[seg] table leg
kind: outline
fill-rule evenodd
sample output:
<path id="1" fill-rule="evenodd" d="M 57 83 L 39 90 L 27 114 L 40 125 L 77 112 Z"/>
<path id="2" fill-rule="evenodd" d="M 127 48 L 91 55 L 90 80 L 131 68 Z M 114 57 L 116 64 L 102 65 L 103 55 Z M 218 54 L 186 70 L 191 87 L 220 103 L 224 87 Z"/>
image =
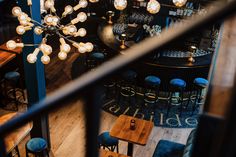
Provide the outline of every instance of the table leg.
<path id="1" fill-rule="evenodd" d="M 128 143 L 128 146 L 127 155 L 131 157 L 133 156 L 133 143 Z"/>

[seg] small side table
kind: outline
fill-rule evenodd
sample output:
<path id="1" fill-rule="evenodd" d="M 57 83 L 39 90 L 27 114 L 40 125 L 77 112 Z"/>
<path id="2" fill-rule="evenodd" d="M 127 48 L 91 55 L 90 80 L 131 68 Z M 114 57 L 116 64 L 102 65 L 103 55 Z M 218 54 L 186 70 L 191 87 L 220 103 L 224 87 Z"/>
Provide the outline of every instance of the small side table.
<path id="1" fill-rule="evenodd" d="M 117 138 L 128 142 L 128 149 L 127 154 L 128 156 L 132 156 L 133 154 L 133 144 L 136 144 L 144 146 L 147 144 L 148 138 L 151 132 L 154 125 L 154 123 L 153 122 L 140 119 L 125 115 L 120 115 L 116 121 L 110 132 L 110 135 Z M 130 129 L 130 123 L 133 118 L 135 121 L 135 128 L 134 130 Z"/>
<path id="2" fill-rule="evenodd" d="M 100 154 L 99 157 L 130 157 L 125 155 L 124 155 L 109 151 L 102 149 L 99 150 Z"/>

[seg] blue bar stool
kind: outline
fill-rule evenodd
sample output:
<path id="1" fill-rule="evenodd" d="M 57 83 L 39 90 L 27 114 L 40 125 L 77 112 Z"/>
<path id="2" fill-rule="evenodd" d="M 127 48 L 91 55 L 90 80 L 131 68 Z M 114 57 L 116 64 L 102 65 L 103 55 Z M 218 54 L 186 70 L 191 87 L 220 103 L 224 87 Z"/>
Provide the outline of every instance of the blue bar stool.
<path id="1" fill-rule="evenodd" d="M 34 155 L 36 157 L 44 157 L 44 154 L 48 155 L 46 156 L 49 157 L 49 153 L 47 143 L 45 139 L 41 138 L 33 138 L 31 139 L 27 142 L 25 146 L 26 148 L 26 157 L 29 157 L 29 153 Z"/>
<path id="2" fill-rule="evenodd" d="M 19 105 L 17 92 L 20 92 L 21 95 L 19 96 L 22 96 L 25 101 L 25 97 L 23 89 L 18 88 L 20 84 L 20 73 L 14 71 L 12 72 L 7 72 L 4 76 L 4 81 L 5 95 L 9 101 L 10 100 L 13 101 L 16 105 L 16 110 L 18 110 L 18 105 Z M 13 96 L 13 97 L 10 96 L 11 92 Z M 7 88 L 10 87 L 10 89 Z"/>
<path id="3" fill-rule="evenodd" d="M 102 61 L 103 63 L 105 59 L 105 55 L 103 53 L 99 52 L 93 52 L 89 57 L 88 65 L 87 66 L 92 69 L 96 67 L 102 63 Z"/>
<path id="4" fill-rule="evenodd" d="M 110 136 L 109 132 L 104 132 L 98 136 L 98 145 L 100 149 L 102 147 L 104 149 L 106 148 L 110 151 L 114 151 L 116 148 L 116 152 L 119 153 L 119 149 L 118 144 L 119 144 L 119 140 Z"/>
<path id="5" fill-rule="evenodd" d="M 128 98 L 128 101 L 129 105 L 132 105 L 132 101 L 131 100 L 133 96 L 136 103 L 136 85 L 137 73 L 135 71 L 131 70 L 128 70 L 122 73 L 122 81 L 120 82 L 120 86 L 118 96 L 118 104 L 121 104 L 121 97 L 124 98 Z"/>
<path id="6" fill-rule="evenodd" d="M 172 104 L 177 105 L 179 105 L 180 102 L 180 116 L 182 115 L 183 103 L 183 93 L 185 89 L 186 85 L 186 82 L 184 80 L 177 78 L 173 79 L 170 82 L 170 90 L 168 98 L 168 104 L 167 115 L 169 114 L 169 110 L 170 110 Z M 174 92 L 179 92 L 179 97 L 176 97 L 178 102 L 176 103 L 172 103 L 173 97 L 174 99 L 173 93 L 176 93 Z"/>
<path id="7" fill-rule="evenodd" d="M 159 90 L 159 89 L 161 82 L 160 78 L 156 76 L 150 75 L 145 78 L 144 100 L 144 104 L 149 104 L 153 105 L 151 107 L 152 111 L 154 109 L 157 102 L 158 102 Z"/>
<path id="8" fill-rule="evenodd" d="M 193 82 L 194 86 L 194 89 L 197 91 L 193 106 L 192 111 L 192 115 L 195 110 L 197 105 L 198 104 L 199 104 L 202 99 L 202 93 L 203 89 L 205 89 L 208 85 L 209 84 L 208 80 L 207 80 L 203 78 L 195 78 Z"/>

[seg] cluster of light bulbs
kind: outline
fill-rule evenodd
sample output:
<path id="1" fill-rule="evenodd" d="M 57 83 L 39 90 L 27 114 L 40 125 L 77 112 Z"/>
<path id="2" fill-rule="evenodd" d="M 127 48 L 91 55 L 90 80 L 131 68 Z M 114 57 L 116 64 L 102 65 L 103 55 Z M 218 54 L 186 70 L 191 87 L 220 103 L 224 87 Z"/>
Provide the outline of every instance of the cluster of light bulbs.
<path id="1" fill-rule="evenodd" d="M 159 12 L 161 7 L 160 3 L 156 0 L 149 0 L 148 4 L 147 5 L 147 11 L 152 14 L 155 14 Z M 121 10 L 120 11 L 125 9 L 127 6 L 127 0 L 114 0 L 114 6 L 117 10 Z M 173 0 L 173 4 L 174 2 L 175 6 L 180 7 L 184 6 L 187 2 L 187 0 Z M 142 0 L 136 0 L 139 1 L 144 1 Z"/>
<path id="2" fill-rule="evenodd" d="M 12 14 L 17 17 L 20 24 L 16 29 L 16 31 L 19 35 L 23 35 L 25 32 L 33 29 L 36 35 L 40 35 L 45 32 L 45 36 L 42 41 L 36 49 L 31 53 L 27 57 L 27 61 L 30 63 L 34 63 L 37 61 L 37 57 L 41 50 L 42 54 L 41 61 L 43 64 L 47 64 L 51 61 L 49 56 L 52 52 L 52 47 L 49 45 L 47 45 L 47 35 L 58 34 L 60 37 L 60 51 L 58 54 L 59 60 L 66 60 L 67 56 L 71 49 L 71 47 L 65 40 L 69 41 L 73 46 L 77 48 L 80 53 L 92 52 L 93 48 L 93 44 L 89 42 L 86 43 L 78 42 L 68 39 L 70 37 L 84 37 L 87 33 L 85 28 L 76 28 L 76 24 L 80 22 L 85 22 L 87 19 L 87 14 L 84 12 L 79 12 L 76 18 L 72 19 L 69 24 L 65 25 L 60 25 L 60 18 L 57 16 L 55 7 L 54 6 L 54 0 L 45 0 L 44 5 L 45 9 L 50 12 L 44 17 L 42 25 L 32 19 L 17 6 L 12 9 Z M 63 13 L 61 18 L 65 18 L 65 17 L 82 8 L 85 8 L 89 5 L 87 0 L 79 0 L 78 4 L 73 7 L 69 5 L 66 6 Z M 18 47 L 22 48 L 29 45 L 22 43 L 17 43 L 13 40 L 9 40 L 6 45 L 9 50 L 13 50 Z M 32 0 L 28 0 L 28 4 L 31 8 Z M 99 0 L 89 0 L 91 3 L 95 3 Z"/>

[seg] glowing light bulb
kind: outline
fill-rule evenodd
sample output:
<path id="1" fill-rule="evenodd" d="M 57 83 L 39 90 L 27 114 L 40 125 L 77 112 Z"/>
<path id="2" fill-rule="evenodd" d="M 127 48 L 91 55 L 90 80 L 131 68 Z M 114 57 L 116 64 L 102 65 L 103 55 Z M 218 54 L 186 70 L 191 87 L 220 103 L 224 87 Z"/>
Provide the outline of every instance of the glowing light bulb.
<path id="1" fill-rule="evenodd" d="M 76 11 L 80 9 L 80 8 L 84 8 L 87 7 L 88 3 L 87 0 L 81 0 L 78 2 L 80 3 L 76 5 L 73 9 Z"/>
<path id="2" fill-rule="evenodd" d="M 49 14 L 50 15 L 46 15 L 44 19 L 44 21 L 47 25 L 51 26 L 49 25 L 53 25 L 53 15 Z"/>
<path id="3" fill-rule="evenodd" d="M 80 44 L 79 49 L 78 47 L 78 51 L 81 53 L 83 53 L 87 52 L 87 50 L 85 46 L 83 45 L 85 44 Z"/>
<path id="4" fill-rule="evenodd" d="M 22 12 L 18 17 L 18 19 L 20 22 L 23 21 L 28 21 L 28 22 L 32 19 L 28 17 L 28 15 Z"/>
<path id="5" fill-rule="evenodd" d="M 22 47 L 20 48 L 24 47 L 24 44 L 22 43 L 17 43 L 13 40 L 11 40 L 6 43 L 6 47 L 10 50 L 13 50 L 18 47 Z"/>
<path id="6" fill-rule="evenodd" d="M 36 34 L 37 35 L 41 35 L 43 33 L 43 29 L 41 27 L 37 26 L 34 28 L 35 35 Z"/>
<path id="7" fill-rule="evenodd" d="M 17 17 L 22 13 L 22 11 L 20 7 L 13 7 L 12 12 L 13 15 Z"/>
<path id="8" fill-rule="evenodd" d="M 87 49 L 87 52 L 92 52 L 94 47 L 92 43 L 88 42 L 85 44 L 85 48 Z"/>
<path id="9" fill-rule="evenodd" d="M 52 17 L 53 19 L 52 25 L 55 26 L 57 25 L 59 21 L 59 17 L 55 16 Z"/>
<path id="10" fill-rule="evenodd" d="M 180 7 L 184 6 L 187 2 L 187 0 L 173 0 L 173 4 L 174 2 L 175 6 Z"/>
<path id="11" fill-rule="evenodd" d="M 31 27 L 25 27 L 20 25 L 20 27 L 19 25 L 16 29 L 16 31 L 19 35 L 23 35 L 27 30 L 31 30 Z"/>
<path id="12" fill-rule="evenodd" d="M 159 2 L 155 0 L 150 0 L 147 5 L 147 10 L 149 13 L 154 14 L 158 13 L 160 11 L 160 7 L 161 7 Z"/>
<path id="13" fill-rule="evenodd" d="M 41 62 L 44 64 L 48 64 L 50 61 L 50 57 L 47 55 L 43 55 L 41 58 Z"/>
<path id="14" fill-rule="evenodd" d="M 72 35 L 77 32 L 77 29 L 75 25 L 69 25 L 67 28 L 68 33 L 71 35 Z"/>
<path id="15" fill-rule="evenodd" d="M 124 10 L 127 6 L 127 0 L 115 0 L 114 3 L 115 8 L 118 10 Z"/>
<path id="16" fill-rule="evenodd" d="M 39 45 L 41 46 L 39 47 L 42 52 L 46 55 L 50 55 L 52 52 L 52 47 L 48 45 L 43 43 L 44 44 Z"/>
<path id="17" fill-rule="evenodd" d="M 52 0 L 47 0 L 45 3 L 45 7 L 48 11 L 49 8 L 52 12 L 56 12 L 56 10 L 54 6 L 54 1 Z"/>
<path id="18" fill-rule="evenodd" d="M 87 20 L 87 16 L 86 13 L 82 12 L 80 12 L 77 16 L 77 17 L 80 23 L 81 22 L 85 22 Z"/>
<path id="19" fill-rule="evenodd" d="M 67 53 L 63 52 L 59 52 L 58 54 L 58 58 L 61 60 L 65 60 L 67 57 Z"/>
<path id="20" fill-rule="evenodd" d="M 68 4 L 65 8 L 64 13 L 63 11 L 62 17 L 68 16 L 67 15 L 72 13 L 73 11 L 73 7 L 69 5 Z"/>
<path id="21" fill-rule="evenodd" d="M 100 0 L 88 0 L 92 3 L 95 3 L 99 1 Z"/>
<path id="22" fill-rule="evenodd" d="M 70 45 L 68 44 L 66 44 L 65 40 L 62 38 L 60 38 L 60 42 L 61 44 L 60 48 L 61 52 L 69 53 L 71 49 Z"/>
<path id="23" fill-rule="evenodd" d="M 74 34 L 74 37 L 79 37 L 77 36 L 83 37 L 87 34 L 86 29 L 82 28 L 80 28 L 77 33 Z"/>
<path id="24" fill-rule="evenodd" d="M 27 56 L 27 61 L 32 64 L 36 62 L 37 60 L 37 56 L 34 54 L 32 53 Z"/>

